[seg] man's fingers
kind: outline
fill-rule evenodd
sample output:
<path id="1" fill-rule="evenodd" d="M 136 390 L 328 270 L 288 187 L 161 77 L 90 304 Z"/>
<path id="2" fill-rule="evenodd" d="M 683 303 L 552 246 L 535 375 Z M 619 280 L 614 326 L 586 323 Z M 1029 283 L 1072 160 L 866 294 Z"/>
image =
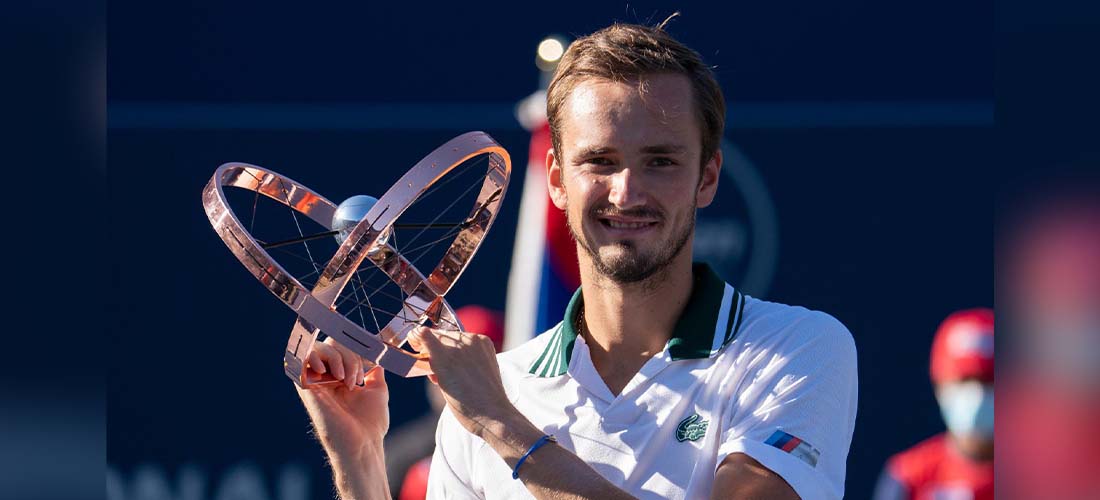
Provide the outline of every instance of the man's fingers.
<path id="1" fill-rule="evenodd" d="M 469 334 L 462 332 L 453 330 L 435 329 L 424 327 L 417 327 L 408 336 L 410 342 L 418 351 L 425 352 L 430 355 L 432 350 L 442 347 L 458 347 L 470 343 Z"/>
<path id="2" fill-rule="evenodd" d="M 348 377 L 344 380 L 349 390 L 353 390 L 363 382 L 363 365 L 361 357 L 356 355 L 346 357 L 350 362 L 348 365 Z"/>
<path id="3" fill-rule="evenodd" d="M 320 374 L 328 373 L 351 389 L 356 385 L 361 383 L 361 378 L 363 366 L 361 356 L 335 343 L 329 342 L 331 338 L 322 343 L 316 343 L 309 357 L 310 369 Z"/>
<path id="4" fill-rule="evenodd" d="M 497 354 L 496 349 L 492 341 L 489 337 L 482 335 L 474 335 L 471 339 L 475 344 L 480 346 L 483 350 L 494 356 Z"/>
<path id="5" fill-rule="evenodd" d="M 335 378 L 343 383 L 349 390 L 362 385 L 363 381 L 364 360 L 358 354 L 336 342 L 333 338 L 329 337 L 323 342 L 314 345 L 314 350 L 326 364 L 328 370 Z"/>
<path id="6" fill-rule="evenodd" d="M 441 344 L 451 346 L 459 346 L 464 344 L 468 344 L 471 334 L 457 330 L 437 329 L 429 329 L 428 331 L 433 334 L 434 338 L 438 339 Z"/>
<path id="7" fill-rule="evenodd" d="M 346 361 L 341 362 L 341 359 L 329 359 L 328 362 L 332 375 L 338 380 L 343 380 L 348 372 L 345 369 Z M 346 359 L 346 357 L 342 357 L 338 352 L 333 355 Z"/>
<path id="8" fill-rule="evenodd" d="M 430 355 L 431 350 L 440 344 L 438 342 L 426 327 L 417 327 L 408 333 L 407 338 L 415 350 Z"/>
<path id="9" fill-rule="evenodd" d="M 355 360 L 356 356 L 343 356 L 341 366 L 346 376 L 340 378 L 341 382 L 350 389 L 349 381 L 354 381 L 358 375 L 356 371 Z"/>
<path id="10" fill-rule="evenodd" d="M 313 350 L 310 354 L 308 358 L 308 368 L 319 374 L 323 374 L 327 372 L 324 360 L 321 354 L 317 350 Z"/>

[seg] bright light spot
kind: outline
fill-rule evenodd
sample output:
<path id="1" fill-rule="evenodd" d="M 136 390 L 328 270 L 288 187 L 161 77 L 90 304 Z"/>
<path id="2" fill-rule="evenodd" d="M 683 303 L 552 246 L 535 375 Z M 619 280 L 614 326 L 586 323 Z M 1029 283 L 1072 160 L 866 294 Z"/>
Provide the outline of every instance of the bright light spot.
<path id="1" fill-rule="evenodd" d="M 555 62 L 560 59 L 564 52 L 564 47 L 561 41 L 554 38 L 548 38 L 539 43 L 537 51 L 538 57 L 542 60 L 548 62 Z"/>

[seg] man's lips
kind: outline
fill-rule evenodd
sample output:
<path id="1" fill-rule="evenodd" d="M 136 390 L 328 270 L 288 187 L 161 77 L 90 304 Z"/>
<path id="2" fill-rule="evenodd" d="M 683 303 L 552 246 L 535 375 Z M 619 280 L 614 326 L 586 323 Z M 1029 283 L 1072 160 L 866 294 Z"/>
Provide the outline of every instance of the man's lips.
<path id="1" fill-rule="evenodd" d="M 655 219 L 645 218 L 614 216 L 598 216 L 597 219 L 604 227 L 619 231 L 629 231 L 644 230 L 656 225 L 659 222 Z"/>

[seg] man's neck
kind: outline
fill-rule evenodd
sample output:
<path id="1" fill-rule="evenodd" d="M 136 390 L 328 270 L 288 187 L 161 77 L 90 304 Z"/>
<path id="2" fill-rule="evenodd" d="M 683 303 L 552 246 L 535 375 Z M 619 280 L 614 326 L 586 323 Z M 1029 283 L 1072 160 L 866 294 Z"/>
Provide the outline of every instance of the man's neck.
<path id="1" fill-rule="evenodd" d="M 642 282 L 626 284 L 619 284 L 597 273 L 587 255 L 581 257 L 581 277 L 584 306 L 577 325 L 589 348 L 593 364 L 612 393 L 618 395 L 643 365 L 656 354 L 662 351 L 671 336 L 677 322 L 691 295 L 693 283 L 691 253 L 687 251 L 678 256 L 664 268 Z"/>

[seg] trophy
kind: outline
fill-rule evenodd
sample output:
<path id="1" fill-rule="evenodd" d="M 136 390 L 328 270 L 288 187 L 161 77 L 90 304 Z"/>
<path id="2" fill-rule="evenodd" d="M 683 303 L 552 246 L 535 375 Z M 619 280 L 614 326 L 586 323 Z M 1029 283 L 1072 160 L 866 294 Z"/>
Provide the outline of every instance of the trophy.
<path id="1" fill-rule="evenodd" d="M 493 138 L 482 132 L 468 132 L 449 141 L 420 160 L 378 199 L 365 195 L 352 196 L 338 206 L 304 185 L 263 167 L 242 163 L 227 163 L 219 167 L 203 191 L 203 205 L 214 230 L 250 273 L 297 314 L 284 355 L 285 373 L 301 387 L 337 382 L 330 374 L 319 375 L 305 366 L 315 343 L 328 336 L 365 359 L 405 378 L 431 374 L 427 358 L 406 345 L 407 333 L 420 326 L 461 330 L 460 322 L 445 298 L 479 247 L 497 215 L 511 172 L 510 156 Z M 260 209 L 284 213 L 279 216 L 257 218 Z M 431 221 L 409 220 L 419 215 Z"/>

